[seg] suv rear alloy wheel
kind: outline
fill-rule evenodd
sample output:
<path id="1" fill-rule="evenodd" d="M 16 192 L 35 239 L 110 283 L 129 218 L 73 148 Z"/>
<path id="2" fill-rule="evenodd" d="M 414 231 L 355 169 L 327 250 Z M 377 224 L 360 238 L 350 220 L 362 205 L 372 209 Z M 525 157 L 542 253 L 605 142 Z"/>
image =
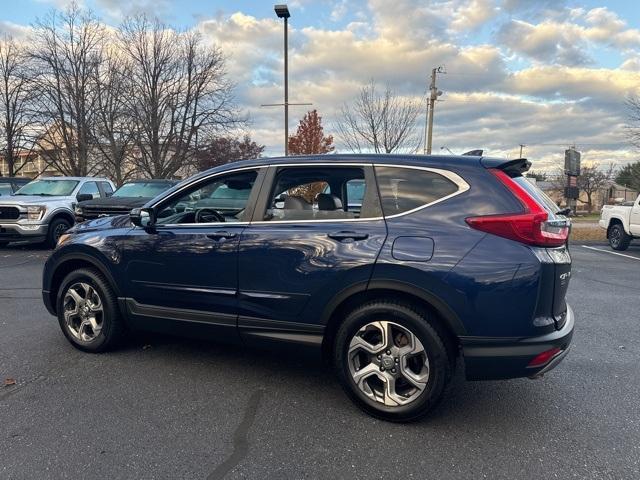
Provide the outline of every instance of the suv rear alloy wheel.
<path id="1" fill-rule="evenodd" d="M 361 409 L 379 418 L 394 421 L 411 421 L 426 415 L 439 401 L 451 373 L 451 363 L 444 343 L 435 329 L 429 323 L 428 316 L 410 305 L 388 301 L 374 301 L 366 304 L 350 313 L 337 333 L 334 359 L 339 378 L 347 393 Z"/>
<path id="2" fill-rule="evenodd" d="M 91 352 L 99 352 L 107 350 L 114 346 L 122 337 L 124 328 L 116 302 L 116 298 L 110 286 L 100 273 L 91 269 L 82 269 L 70 273 L 64 280 L 58 293 L 57 306 L 57 313 L 60 326 L 67 339 L 78 349 Z"/>

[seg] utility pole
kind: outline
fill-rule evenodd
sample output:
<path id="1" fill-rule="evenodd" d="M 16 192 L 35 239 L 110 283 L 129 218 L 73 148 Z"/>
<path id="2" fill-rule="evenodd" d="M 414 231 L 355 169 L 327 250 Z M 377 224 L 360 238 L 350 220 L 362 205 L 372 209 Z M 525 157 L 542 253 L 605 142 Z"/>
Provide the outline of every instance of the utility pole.
<path id="1" fill-rule="evenodd" d="M 429 98 L 425 145 L 425 154 L 430 155 L 432 150 L 432 142 L 433 124 L 435 101 L 443 93 L 436 88 L 436 78 L 438 73 L 445 73 L 443 66 L 438 67 L 433 69 L 432 68 L 430 88 L 429 87 L 430 94 Z"/>
<path id="2" fill-rule="evenodd" d="M 523 148 L 527 146 L 523 144 L 519 144 L 520 148 L 519 159 L 523 158 Z"/>

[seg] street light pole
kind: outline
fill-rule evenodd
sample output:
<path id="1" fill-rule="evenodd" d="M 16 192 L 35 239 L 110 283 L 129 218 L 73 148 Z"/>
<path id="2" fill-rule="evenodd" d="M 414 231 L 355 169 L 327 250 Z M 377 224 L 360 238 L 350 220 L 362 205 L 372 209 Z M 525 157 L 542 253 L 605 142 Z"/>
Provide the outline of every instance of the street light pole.
<path id="1" fill-rule="evenodd" d="M 288 139 L 289 117 L 289 109 L 288 86 L 288 17 L 285 17 L 284 20 L 284 108 L 285 136 L 285 156 L 288 156 Z"/>
<path id="2" fill-rule="evenodd" d="M 274 5 L 275 12 L 278 18 L 284 18 L 284 104 L 261 104 L 262 107 L 276 107 L 284 106 L 284 146 L 285 156 L 289 155 L 288 143 L 289 111 L 289 106 L 292 105 L 299 106 L 308 105 L 312 105 L 312 103 L 289 103 L 288 86 L 288 19 L 290 15 L 288 8 L 286 4 Z"/>
<path id="3" fill-rule="evenodd" d="M 276 5 L 275 4 L 274 9 L 278 18 L 284 18 L 284 136 L 285 156 L 288 156 L 288 129 L 289 125 L 288 118 L 289 109 L 288 88 L 288 18 L 290 17 L 290 13 L 286 4 Z"/>

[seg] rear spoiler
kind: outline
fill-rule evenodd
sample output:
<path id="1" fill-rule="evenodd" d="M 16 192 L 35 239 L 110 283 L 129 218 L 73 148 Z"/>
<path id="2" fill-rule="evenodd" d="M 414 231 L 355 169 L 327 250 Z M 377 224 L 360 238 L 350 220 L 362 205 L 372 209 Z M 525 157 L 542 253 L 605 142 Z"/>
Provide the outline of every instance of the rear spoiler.
<path id="1" fill-rule="evenodd" d="M 504 161 L 504 159 L 489 158 L 483 157 L 480 161 L 485 168 L 495 168 L 503 171 L 511 176 L 521 175 L 528 171 L 531 166 L 531 162 L 524 158 L 517 159 L 508 161 Z"/>

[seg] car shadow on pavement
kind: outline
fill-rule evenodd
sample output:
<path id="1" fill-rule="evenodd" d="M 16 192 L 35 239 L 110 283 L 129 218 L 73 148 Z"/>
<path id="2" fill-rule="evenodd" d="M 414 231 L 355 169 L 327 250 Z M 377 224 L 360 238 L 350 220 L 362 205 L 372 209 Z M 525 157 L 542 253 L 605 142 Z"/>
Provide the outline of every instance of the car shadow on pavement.
<path id="1" fill-rule="evenodd" d="M 217 370 L 234 371 L 245 379 L 249 390 L 263 387 L 258 384 L 266 379 L 278 378 L 277 387 L 284 395 L 288 395 L 287 389 L 291 389 L 290 394 L 298 396 L 300 391 L 310 392 L 306 401 L 317 403 L 316 408 L 342 411 L 346 416 L 357 411 L 342 391 L 330 365 L 322 359 L 320 355 L 298 347 L 276 348 L 245 346 L 236 346 L 201 340 L 168 336 L 140 331 L 134 335 L 120 351 L 125 354 L 143 354 L 151 351 L 164 364 L 171 362 L 179 368 L 183 367 L 187 370 L 192 363 L 203 364 Z M 442 426 L 458 421 L 463 414 L 470 425 L 489 425 L 497 419 L 503 420 L 513 415 L 514 429 L 521 418 L 539 418 L 549 413 L 544 406 L 548 399 L 550 387 L 545 380 L 516 379 L 507 381 L 493 381 L 473 382 L 465 380 L 462 363 L 462 359 L 458 359 L 455 373 L 439 406 L 417 425 Z M 371 418 L 363 413 L 358 413 L 364 418 Z"/>

